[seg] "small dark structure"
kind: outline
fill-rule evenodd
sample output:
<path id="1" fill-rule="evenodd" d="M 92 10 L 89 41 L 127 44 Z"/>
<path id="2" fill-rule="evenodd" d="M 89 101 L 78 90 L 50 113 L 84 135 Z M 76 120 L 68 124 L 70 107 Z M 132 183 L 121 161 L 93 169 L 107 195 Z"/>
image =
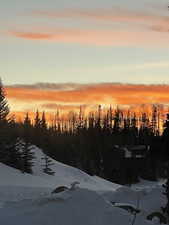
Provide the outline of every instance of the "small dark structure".
<path id="1" fill-rule="evenodd" d="M 144 159 L 146 156 L 150 148 L 150 146 L 142 145 L 127 145 L 123 146 L 114 146 L 113 148 L 118 150 L 123 151 L 123 158 L 126 159 Z"/>
<path id="2" fill-rule="evenodd" d="M 111 181 L 116 182 L 122 184 L 129 184 L 133 183 L 138 182 L 138 177 L 143 173 L 145 166 L 147 163 L 148 154 L 150 147 L 145 145 L 126 145 L 124 146 L 114 145 L 111 151 L 110 152 L 108 165 L 110 166 L 111 164 L 111 168 L 107 168 L 105 169 L 109 170 L 109 174 Z"/>

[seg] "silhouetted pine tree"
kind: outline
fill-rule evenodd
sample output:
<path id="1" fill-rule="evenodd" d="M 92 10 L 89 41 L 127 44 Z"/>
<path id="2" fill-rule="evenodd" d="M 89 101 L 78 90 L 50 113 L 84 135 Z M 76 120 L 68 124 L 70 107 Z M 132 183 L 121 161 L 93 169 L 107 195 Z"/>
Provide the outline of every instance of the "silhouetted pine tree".
<path id="1" fill-rule="evenodd" d="M 117 109 L 114 114 L 114 122 L 113 131 L 117 134 L 120 130 L 120 124 L 121 120 L 120 117 L 120 113 L 121 113 L 119 109 L 117 107 Z"/>
<path id="2" fill-rule="evenodd" d="M 131 125 L 130 129 L 131 135 L 131 144 L 138 144 L 138 134 L 137 119 L 136 114 L 134 113 L 131 118 Z"/>
<path id="3" fill-rule="evenodd" d="M 9 109 L 7 101 L 5 96 L 5 92 L 1 81 L 0 79 L 0 160 L 1 162 L 7 164 L 5 165 L 11 166 L 15 168 L 20 169 L 21 167 L 21 163 L 20 165 L 21 159 L 21 154 L 19 149 L 18 148 L 18 138 L 19 136 L 14 117 L 7 118 L 9 113 Z"/>
<path id="4" fill-rule="evenodd" d="M 165 194 L 167 199 L 167 203 L 164 212 L 165 210 L 166 216 L 167 214 L 168 221 L 169 223 L 169 161 L 168 163 L 169 159 L 169 114 L 167 114 L 167 119 L 165 123 L 165 128 L 162 136 L 164 144 L 165 151 L 165 155 L 167 160 L 166 167 L 167 177 L 167 181 L 165 185 L 164 186 L 165 190 L 164 194 Z"/>
<path id="5" fill-rule="evenodd" d="M 9 113 L 9 109 L 5 94 L 4 88 L 2 82 L 0 78 L 0 162 L 6 163 L 7 161 L 7 146 L 9 143 L 9 132 L 8 121 L 7 117 Z"/>
<path id="6" fill-rule="evenodd" d="M 42 117 L 40 124 L 41 129 L 44 133 L 47 129 L 47 125 L 45 113 L 43 110 Z"/>
<path id="7" fill-rule="evenodd" d="M 152 111 L 151 126 L 152 132 L 154 135 L 158 135 L 158 129 L 157 131 L 158 125 L 158 116 L 157 107 L 158 106 L 154 105 L 152 107 Z"/>
<path id="8" fill-rule="evenodd" d="M 1 79 L 0 80 L 0 125 L 5 122 L 7 122 L 7 117 L 9 113 L 9 108 L 6 98 L 4 89 Z"/>
<path id="9" fill-rule="evenodd" d="M 42 116 L 40 123 L 41 139 L 41 144 L 43 147 L 44 152 L 47 154 L 49 151 L 50 146 L 49 145 L 49 132 L 48 132 L 46 119 L 45 112 L 44 113 L 43 111 Z"/>
<path id="10" fill-rule="evenodd" d="M 34 128 L 38 130 L 39 128 L 40 130 L 41 124 L 41 120 L 39 115 L 39 111 L 37 109 L 36 113 L 34 121 L 35 121 L 34 124 Z"/>
<path id="11" fill-rule="evenodd" d="M 6 157 L 5 164 L 12 167 L 17 169 L 22 170 L 22 154 L 20 146 L 20 139 L 18 138 L 12 137 L 12 139 L 11 139 L 9 144 L 6 147 Z"/>
<path id="12" fill-rule="evenodd" d="M 37 110 L 35 115 L 33 129 L 33 140 L 34 144 L 38 146 L 39 148 L 40 146 L 42 137 L 41 136 L 41 121 L 39 113 L 39 111 Z"/>
<path id="13" fill-rule="evenodd" d="M 32 145 L 30 141 L 31 139 L 31 128 L 32 128 L 30 120 L 28 113 L 26 113 L 26 116 L 24 120 L 23 127 L 23 140 L 20 140 L 19 147 L 21 151 L 22 155 L 22 172 L 25 173 L 32 173 L 32 167 L 33 163 L 32 161 L 34 157 L 34 153 L 32 151 Z"/>
<path id="14" fill-rule="evenodd" d="M 5 149 L 6 157 L 5 164 L 6 164 L 17 169 L 20 169 L 21 171 L 21 165 L 22 155 L 19 147 L 19 143 L 20 139 L 19 136 L 19 132 L 17 124 L 15 121 L 15 120 L 14 116 L 10 118 L 8 122 L 8 133 L 7 138 L 8 136 L 8 141 L 6 145 L 6 151 Z"/>

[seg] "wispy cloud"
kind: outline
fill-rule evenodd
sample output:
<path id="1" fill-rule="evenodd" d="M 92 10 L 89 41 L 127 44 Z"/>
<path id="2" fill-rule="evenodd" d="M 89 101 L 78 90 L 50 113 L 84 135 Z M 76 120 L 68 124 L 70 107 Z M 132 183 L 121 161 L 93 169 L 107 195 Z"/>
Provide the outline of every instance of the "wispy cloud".
<path id="1" fill-rule="evenodd" d="M 169 62 L 167 61 L 158 61 L 154 62 L 148 62 L 141 64 L 137 64 L 131 65 L 130 64 L 129 69 L 156 69 L 161 68 L 159 69 L 164 68 L 169 68 Z M 127 69 L 128 69 L 127 65 L 126 68 Z"/>
<path id="2" fill-rule="evenodd" d="M 30 84 L 18 84 L 7 86 L 5 87 L 10 88 L 14 88 L 29 89 L 46 90 L 53 90 L 57 91 L 64 90 L 64 91 L 69 90 L 81 89 L 84 85 L 83 84 L 77 83 L 42 83 L 38 82 L 40 83 Z M 86 85 L 84 86 L 87 86 L 87 83 Z M 88 85 L 92 85 L 90 84 L 88 84 Z"/>
<path id="3" fill-rule="evenodd" d="M 161 15 L 155 15 L 151 13 L 134 11 L 128 9 L 124 9 L 117 7 L 116 8 L 108 9 L 71 9 L 57 10 L 44 11 L 42 10 L 33 10 L 31 14 L 35 16 L 43 16 L 55 18 L 66 17 L 70 18 L 71 17 L 75 17 L 87 19 L 101 20 L 105 20 L 119 22 L 119 21 L 124 22 L 142 22 L 146 20 L 150 21 L 150 22 L 154 21 L 158 22 L 159 21 L 163 21 L 167 22 L 168 18 L 168 17 Z"/>
<path id="4" fill-rule="evenodd" d="M 19 38 L 30 40 L 45 40 L 53 42 L 64 43 L 75 43 L 100 46 L 131 46 L 162 47 L 168 47 L 169 45 L 168 39 L 169 35 L 165 34 L 156 33 L 155 36 L 153 32 L 147 31 L 140 31 L 114 30 L 106 30 L 80 29 L 76 28 L 72 29 L 56 29 L 56 28 L 51 31 L 47 30 L 43 31 L 30 31 L 32 32 L 24 31 L 19 31 L 13 30 L 8 32 L 9 35 Z"/>
<path id="5" fill-rule="evenodd" d="M 18 38 L 35 41 L 38 40 L 62 43 L 73 43 L 102 46 L 121 46 L 162 47 L 169 47 L 168 37 L 169 39 L 169 16 L 157 14 L 150 12 L 143 12 L 133 11 L 128 9 L 116 8 L 110 9 L 75 9 L 53 10 L 35 10 L 27 14 L 36 17 L 46 17 L 50 19 L 52 23 L 51 24 L 43 22 L 44 27 L 37 27 L 36 21 L 28 29 L 28 26 L 14 29 L 10 29 L 8 32 L 8 35 Z M 64 24 L 64 27 L 58 27 L 53 24 L 53 20 L 59 18 L 74 19 L 74 21 L 79 21 L 83 20 L 87 21 L 88 28 L 84 28 L 87 26 L 73 26 L 73 21 L 71 21 L 71 26 Z M 94 28 L 90 28 L 89 24 L 93 24 Z M 97 23 L 99 22 L 99 27 L 94 25 Z M 107 25 L 106 28 L 104 27 L 105 21 Z"/>
<path id="6" fill-rule="evenodd" d="M 168 28 L 169 16 L 161 15 L 150 12 L 144 12 L 134 11 L 127 9 L 118 8 L 116 7 L 117 8 L 107 9 L 92 9 L 94 10 L 88 9 L 65 9 L 61 11 L 62 10 L 35 10 L 31 12 L 31 15 L 41 17 L 45 17 L 54 19 L 54 18 L 58 19 L 59 18 L 71 18 L 86 19 L 92 21 L 108 22 L 113 23 L 121 22 L 119 23 L 127 24 L 131 23 L 137 25 L 135 24 L 142 26 L 151 30 L 160 31 L 168 31 Z M 167 6 L 166 9 L 167 11 Z"/>
<path id="7" fill-rule="evenodd" d="M 24 32 L 14 31 L 10 31 L 9 34 L 12 34 L 10 35 L 25 39 L 40 40 L 49 40 L 54 38 L 54 35 L 48 33 L 32 32 Z"/>

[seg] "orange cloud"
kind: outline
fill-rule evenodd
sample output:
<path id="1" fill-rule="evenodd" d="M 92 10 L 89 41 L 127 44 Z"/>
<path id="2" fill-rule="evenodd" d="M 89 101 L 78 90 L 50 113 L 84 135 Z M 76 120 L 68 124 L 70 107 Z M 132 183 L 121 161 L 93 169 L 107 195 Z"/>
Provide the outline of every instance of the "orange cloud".
<path id="1" fill-rule="evenodd" d="M 36 112 L 37 108 L 40 112 L 44 111 L 46 112 L 47 120 L 50 122 L 54 120 L 54 115 L 58 110 L 61 116 L 65 116 L 68 112 L 72 111 L 76 113 L 80 112 L 80 106 L 82 106 L 82 110 L 87 113 L 97 109 L 100 103 L 103 107 L 108 107 L 111 105 L 115 107 L 118 105 L 122 107 L 132 107 L 136 111 L 140 112 L 144 109 L 139 106 L 143 105 L 154 104 L 160 104 L 169 105 L 169 85 L 154 85 L 132 84 L 109 83 L 87 84 L 49 84 L 45 84 L 7 86 L 6 89 L 7 98 L 12 112 L 16 115 L 17 120 L 21 120 L 25 117 L 25 113 L 28 112 L 33 123 L 35 116 L 33 112 Z"/>
<path id="2" fill-rule="evenodd" d="M 37 105 L 52 109 L 53 108 L 58 105 L 68 105 L 70 109 L 72 104 L 72 108 L 78 105 L 84 105 L 107 104 L 124 105 L 143 104 L 155 103 L 168 104 L 169 102 L 169 85 L 146 85 L 136 84 L 138 85 L 131 84 L 101 83 L 99 84 L 81 84 L 77 85 L 73 88 L 71 90 L 62 88 L 62 85 L 60 83 L 59 88 L 45 89 L 45 84 L 43 89 L 32 88 L 32 86 L 22 87 L 14 87 L 10 86 L 6 87 L 7 97 L 11 100 L 15 101 L 15 104 L 19 104 L 23 103 L 28 102 L 37 107 Z M 64 83 L 63 87 L 65 87 Z"/>
<path id="3" fill-rule="evenodd" d="M 80 29 L 76 28 L 72 29 L 65 28 L 63 29 L 56 29 L 43 31 L 39 30 L 35 31 L 19 31 L 13 30 L 8 32 L 9 35 L 19 38 L 30 40 L 44 40 L 53 42 L 66 43 L 75 43 L 100 46 L 136 46 L 157 47 L 168 47 L 169 45 L 168 39 L 169 37 L 166 33 L 160 34 L 162 33 L 158 32 L 154 36 L 154 32 L 146 31 L 142 31 L 134 30 L 136 31 L 126 30 L 106 30 Z M 155 29 L 157 28 L 152 28 Z"/>
<path id="4" fill-rule="evenodd" d="M 53 35 L 52 34 L 42 33 L 27 32 L 23 32 L 11 31 L 10 34 L 14 36 L 26 39 L 44 40 L 48 40 L 53 38 Z"/>

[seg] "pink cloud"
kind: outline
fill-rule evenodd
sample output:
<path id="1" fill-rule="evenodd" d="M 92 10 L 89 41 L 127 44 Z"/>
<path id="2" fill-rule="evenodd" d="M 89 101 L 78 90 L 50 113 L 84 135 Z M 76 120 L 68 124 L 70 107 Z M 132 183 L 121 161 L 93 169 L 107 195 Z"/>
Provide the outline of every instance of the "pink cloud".
<path id="1" fill-rule="evenodd" d="M 109 46 L 123 46 L 160 47 L 169 47 L 169 33 L 168 35 L 169 30 L 168 26 L 169 22 L 169 16 L 162 15 L 145 12 L 137 12 L 126 9 L 116 8 L 111 9 L 78 9 L 52 10 L 48 10 L 44 11 L 40 10 L 35 10 L 30 13 L 34 16 L 46 17 L 53 20 L 55 18 L 64 18 L 85 19 L 89 21 L 98 22 L 99 20 L 100 27 L 96 29 L 86 29 L 82 27 L 78 28 L 59 28 L 55 27 L 51 28 L 47 27 L 34 27 L 37 25 L 33 25 L 29 28 L 22 28 L 13 29 L 9 30 L 8 34 L 15 37 L 30 40 L 39 40 L 62 43 L 76 43 L 86 45 Z M 103 27 L 104 23 L 101 24 L 100 22 L 105 22 L 113 25 L 118 23 L 123 26 L 111 26 L 106 29 Z"/>
<path id="2" fill-rule="evenodd" d="M 45 40 L 49 40 L 53 38 L 53 35 L 51 34 L 46 33 L 32 32 L 25 32 L 13 31 L 8 32 L 10 33 L 10 35 L 25 39 Z"/>
<path id="3" fill-rule="evenodd" d="M 166 28 L 164 27 L 168 27 L 169 17 L 169 16 L 153 14 L 152 12 L 141 12 L 118 8 L 113 8 L 111 9 L 92 9 L 94 10 L 88 9 L 74 9 L 54 10 L 35 10 L 30 13 L 34 16 L 37 16 L 51 18 L 73 18 L 86 19 L 92 21 L 120 22 L 125 24 L 126 23 L 133 23 L 139 25 L 141 25 L 149 29 L 153 29 L 154 26 Z M 167 6 L 166 9 L 167 11 Z"/>
<path id="4" fill-rule="evenodd" d="M 148 31 L 138 31 L 116 30 L 108 30 L 76 29 L 68 29 L 56 29 L 50 30 L 28 31 L 17 31 L 15 30 L 9 31 L 9 35 L 19 38 L 30 40 L 41 40 L 62 43 L 74 43 L 101 46 L 134 46 L 167 47 L 169 46 L 169 35 L 165 33 L 156 33 Z"/>
<path id="5" fill-rule="evenodd" d="M 141 12 L 137 12 L 125 9 L 117 8 L 113 8 L 115 9 L 92 9 L 94 10 L 88 9 L 66 9 L 57 11 L 57 10 L 44 11 L 40 10 L 35 10 L 30 14 L 37 16 L 43 16 L 50 17 L 54 18 L 54 17 L 58 18 L 63 17 L 78 17 L 88 19 L 86 18 L 93 19 L 115 21 L 122 21 L 127 22 L 132 21 L 143 21 L 146 19 L 150 21 L 166 21 L 168 17 L 164 16 L 157 15 Z"/>

